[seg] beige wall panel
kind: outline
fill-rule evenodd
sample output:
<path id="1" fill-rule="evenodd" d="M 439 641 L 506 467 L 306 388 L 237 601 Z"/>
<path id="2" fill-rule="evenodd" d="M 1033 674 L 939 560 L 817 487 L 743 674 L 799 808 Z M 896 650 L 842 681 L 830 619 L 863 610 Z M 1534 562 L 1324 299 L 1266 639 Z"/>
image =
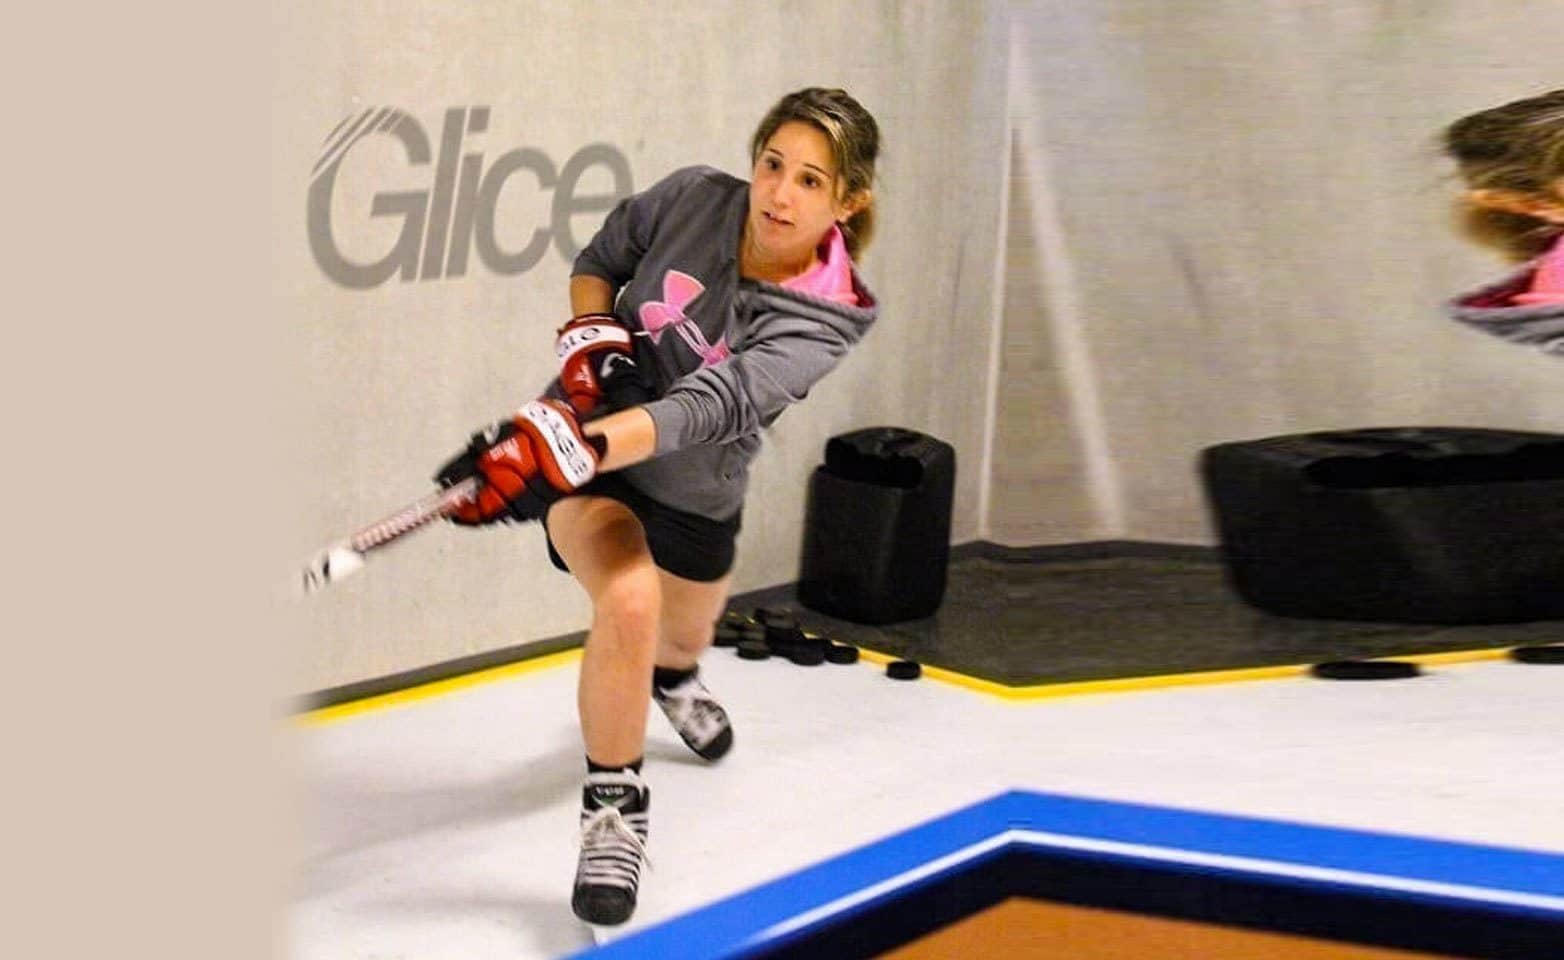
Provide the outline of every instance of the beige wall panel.
<path id="1" fill-rule="evenodd" d="M 1093 423 L 1091 392 L 1071 371 L 1089 368 L 1069 363 L 1068 330 L 1061 326 L 1072 313 L 1070 302 L 1059 295 L 1071 287 L 1069 263 L 1049 237 L 1055 201 L 1045 172 L 1029 160 L 1041 155 L 1034 144 L 1023 143 L 1024 128 L 1014 130 L 1008 200 L 1001 344 L 997 360 L 987 540 L 1014 546 L 1096 539 L 1113 533 L 1101 501 L 1102 485 L 1093 483 L 1091 440 L 1101 434 L 1100 425 Z"/>
<path id="2" fill-rule="evenodd" d="M 1101 393 L 1103 446 L 1122 494 L 1123 536 L 1206 543 L 1212 538 L 1193 464 L 1199 448 L 1216 442 L 1320 429 L 1396 424 L 1447 424 L 1558 430 L 1564 423 L 1559 360 L 1485 338 L 1443 320 L 1439 303 L 1460 288 L 1504 269 L 1489 255 L 1464 245 L 1447 227 L 1451 184 L 1435 140 L 1444 123 L 1470 111 L 1558 85 L 1557 71 L 1537 51 L 1538 38 L 1564 26 L 1564 9 L 1555 2 L 1401 2 L 1312 4 L 1219 0 L 1171 4 L 1135 2 L 1084 4 L 1019 0 L 1013 5 L 1027 73 L 1012 110 L 1043 139 L 1062 233 L 1072 262 L 1092 366 L 1090 385 Z"/>
<path id="3" fill-rule="evenodd" d="M 487 107 L 486 127 L 464 133 L 459 146 L 486 176 L 503 157 L 525 147 L 539 152 L 556 174 L 587 144 L 606 143 L 625 158 L 636 190 L 682 165 L 701 162 L 747 176 L 747 139 L 762 113 L 781 94 L 807 84 L 844 85 L 876 113 L 883 130 L 881 234 L 862 266 L 883 302 L 883 320 L 858 352 L 775 426 L 759 463 L 741 539 L 736 591 L 796 579 L 807 479 L 829 435 L 889 423 L 926 431 L 955 444 L 961 462 L 953 538 L 976 537 L 1001 187 L 1005 24 L 1002 5 L 914 3 L 570 3 L 290 2 L 277 8 L 286 39 L 277 79 L 272 188 L 280 220 L 275 245 L 285 305 L 278 319 L 294 348 L 297 388 L 304 410 L 291 454 L 308 490 L 290 533 L 301 555 L 424 492 L 430 473 L 473 429 L 534 395 L 552 374 L 551 332 L 567 313 L 568 260 L 552 247 L 524 273 L 498 274 L 472 249 L 464 274 L 349 288 L 333 280 L 310 253 L 305 202 L 338 123 L 372 107 L 397 107 L 427 135 L 432 157 L 422 166 L 387 132 L 366 136 L 341 155 L 331 202 L 333 242 L 343 255 L 364 265 L 384 257 L 398 241 L 402 217 L 368 215 L 376 196 L 434 190 L 444 115 L 453 108 Z M 575 584 L 547 565 L 540 528 L 473 532 L 441 526 L 372 559 L 370 569 L 300 607 L 294 689 L 308 692 L 582 629 L 589 611 Z M 534 167 L 511 175 L 493 195 L 492 235 L 499 249 L 516 253 L 551 222 L 554 191 L 541 186 Z M 598 165 L 582 176 L 579 194 L 611 192 L 611 171 Z M 571 218 L 572 235 L 584 243 L 603 215 L 592 211 Z"/>
<path id="4" fill-rule="evenodd" d="M 1402 422 L 1559 429 L 1564 420 L 1559 362 L 1455 327 L 1438 313 L 1442 298 L 1501 269 L 1447 229 L 1450 186 L 1433 140 L 1443 123 L 1472 110 L 1557 83 L 1519 52 L 1562 13 L 1555 4 L 1202 2 L 1178 4 L 1020 0 L 1004 4 L 724 4 L 283 4 L 287 43 L 272 122 L 282 316 L 306 409 L 293 457 L 310 490 L 289 535 L 308 550 L 422 491 L 429 471 L 474 427 L 534 393 L 550 374 L 548 335 L 564 311 L 568 260 L 551 248 L 527 272 L 505 276 L 471 256 L 466 274 L 350 290 L 330 280 L 311 257 L 304 220 L 312 170 L 337 123 L 371 106 L 399 107 L 425 131 L 436 154 L 447 109 L 487 106 L 488 126 L 461 139 L 484 169 L 520 147 L 540 151 L 556 171 L 587 143 L 608 143 L 625 158 L 636 189 L 684 163 L 706 162 L 743 175 L 751 125 L 779 93 L 813 82 L 846 85 L 876 113 L 883 125 L 882 234 L 863 265 L 884 303 L 884 318 L 864 346 L 772 430 L 754 482 L 735 586 L 746 590 L 795 578 L 808 475 L 832 433 L 882 423 L 922 429 L 955 444 L 960 462 L 953 537 L 1021 544 L 1116 536 L 1210 542 L 1193 458 L 1208 443 L 1287 432 Z M 376 559 L 371 571 L 299 611 L 297 690 L 314 690 L 582 628 L 588 611 L 573 585 L 547 567 L 538 529 L 475 533 L 440 528 Z M 332 207 L 342 251 L 368 263 L 396 242 L 399 220 L 366 215 L 377 194 L 432 189 L 436 164 L 411 165 L 392 138 L 367 137 L 342 160 Z M 513 251 L 551 221 L 552 192 L 523 170 L 496 195 L 494 240 Z M 609 171 L 597 166 L 580 181 L 583 195 L 611 188 Z M 574 216 L 570 233 L 584 241 L 602 213 Z M 1000 255 L 1002 201 L 1010 223 Z"/>

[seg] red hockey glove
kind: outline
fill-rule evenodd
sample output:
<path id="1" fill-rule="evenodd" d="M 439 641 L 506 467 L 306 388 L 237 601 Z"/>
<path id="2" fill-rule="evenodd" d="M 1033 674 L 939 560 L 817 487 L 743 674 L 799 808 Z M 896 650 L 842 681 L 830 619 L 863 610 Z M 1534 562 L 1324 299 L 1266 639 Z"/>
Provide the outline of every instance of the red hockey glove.
<path id="1" fill-rule="evenodd" d="M 475 500 L 461 507 L 449 519 L 461 525 L 480 525 L 497 521 L 518 522 L 541 518 L 552 503 L 573 492 L 594 477 L 602 451 L 600 438 L 587 439 L 582 433 L 576 415 L 569 405 L 555 400 L 538 400 L 527 403 L 511 418 L 473 436 L 466 449 L 442 466 L 435 479 L 446 488 L 476 474 L 484 481 Z"/>
<path id="2" fill-rule="evenodd" d="M 651 391 L 636 362 L 631 332 L 613 314 L 586 314 L 573 319 L 557 331 L 556 352 L 561 364 L 559 379 L 561 389 L 579 416 L 589 418 L 651 400 Z"/>

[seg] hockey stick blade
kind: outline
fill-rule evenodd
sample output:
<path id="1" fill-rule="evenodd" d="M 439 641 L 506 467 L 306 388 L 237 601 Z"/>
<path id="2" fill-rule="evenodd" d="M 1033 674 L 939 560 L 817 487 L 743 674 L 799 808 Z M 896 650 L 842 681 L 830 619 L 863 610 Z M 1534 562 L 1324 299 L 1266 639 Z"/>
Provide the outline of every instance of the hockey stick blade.
<path id="1" fill-rule="evenodd" d="M 368 553 L 386 546 L 408 534 L 450 514 L 475 497 L 480 484 L 478 478 L 470 478 L 460 483 L 421 498 L 393 513 L 320 551 L 303 568 L 303 588 L 306 593 L 315 592 L 360 570 Z"/>
<path id="2" fill-rule="evenodd" d="M 361 569 L 364 563 L 364 554 L 353 549 L 344 541 L 319 552 L 305 567 L 303 573 L 303 586 L 306 593 L 315 592 L 334 582 L 344 579 Z"/>

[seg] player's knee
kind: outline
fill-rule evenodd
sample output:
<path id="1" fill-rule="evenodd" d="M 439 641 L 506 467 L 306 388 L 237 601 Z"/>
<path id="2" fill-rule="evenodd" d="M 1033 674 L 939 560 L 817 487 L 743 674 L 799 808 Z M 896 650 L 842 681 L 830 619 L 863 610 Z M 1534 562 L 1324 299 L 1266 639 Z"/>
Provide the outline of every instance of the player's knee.
<path id="1" fill-rule="evenodd" d="M 644 578 L 627 576 L 614 579 L 599 592 L 594 603 L 594 622 L 600 633 L 618 642 L 636 646 L 655 643 L 658 635 L 660 604 L 655 581 L 649 582 Z"/>
<path id="2" fill-rule="evenodd" d="M 713 625 L 699 625 L 674 627 L 664 624 L 660 643 L 664 650 L 688 658 L 698 657 L 711 644 L 713 637 Z"/>

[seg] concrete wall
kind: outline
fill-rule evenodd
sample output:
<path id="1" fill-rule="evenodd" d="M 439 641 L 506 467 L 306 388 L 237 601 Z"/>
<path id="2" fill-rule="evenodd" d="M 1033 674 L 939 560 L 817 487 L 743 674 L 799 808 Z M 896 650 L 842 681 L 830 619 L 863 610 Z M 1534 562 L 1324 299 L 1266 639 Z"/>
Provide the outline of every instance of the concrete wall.
<path id="1" fill-rule="evenodd" d="M 707 163 L 747 177 L 747 141 L 756 121 L 781 94 L 806 85 L 843 85 L 875 113 L 883 128 L 881 231 L 862 268 L 883 303 L 883 323 L 807 401 L 785 414 L 767 438 L 745 517 L 734 589 L 752 589 L 796 579 L 807 480 L 829 435 L 889 423 L 929 432 L 954 444 L 961 459 L 953 537 L 977 537 L 1000 214 L 1006 20 L 1002 3 L 716 4 L 703 2 L 439 4 L 419 0 L 281 5 L 284 41 L 273 122 L 278 268 L 302 408 L 292 465 L 309 485 L 291 534 L 301 555 L 424 492 L 431 472 L 474 429 L 534 395 L 552 374 L 552 331 L 567 315 L 568 260 L 560 248 L 553 181 L 588 144 L 606 144 L 639 190 L 682 164 Z M 374 558 L 371 570 L 298 608 L 295 687 L 316 690 L 582 629 L 589 611 L 575 583 L 548 566 L 540 528 L 475 532 L 442 526 Z M 366 268 L 398 250 L 406 215 L 371 216 L 372 205 L 414 194 L 420 210 L 440 211 L 442 135 L 453 109 L 452 155 L 471 156 L 475 201 L 463 206 L 461 163 L 450 166 L 451 236 L 464 237 L 462 209 L 474 210 L 471 245 L 448 240 L 443 259 L 426 257 L 427 239 L 410 237 L 413 280 L 333 267 L 331 251 Z M 615 191 L 612 162 L 598 162 L 581 175 L 576 204 Z M 396 108 L 385 129 L 351 141 L 352 121 L 379 107 Z M 563 216 L 576 245 L 585 241 L 604 215 L 602 208 Z M 311 252 L 308 199 L 316 191 L 316 241 L 324 240 L 320 209 L 330 209 L 330 240 L 323 258 Z M 555 241 L 531 263 L 502 256 L 525 250 L 541 228 Z M 462 276 L 449 275 L 451 251 L 470 250 Z M 422 134 L 429 156 L 407 153 Z"/>
<path id="2" fill-rule="evenodd" d="M 1194 0 L 1178 3 L 1015 0 L 1011 108 L 1017 160 L 1012 168 L 1004 338 L 1013 373 L 1023 371 L 1027 400 L 1000 407 L 994 435 L 1010 438 L 1035 486 L 1005 477 L 996 460 L 991 535 L 1008 543 L 1079 539 L 1102 535 L 1207 543 L 1211 536 L 1193 469 L 1195 452 L 1214 442 L 1319 429 L 1418 423 L 1560 430 L 1564 409 L 1559 361 L 1482 337 L 1442 320 L 1440 300 L 1507 267 L 1456 238 L 1448 226 L 1453 185 L 1435 144 L 1441 126 L 1468 112 L 1559 85 L 1558 71 L 1536 51 L 1539 37 L 1564 26 L 1564 8 L 1543 0 L 1494 5 L 1465 0 L 1309 4 L 1288 0 Z"/>

